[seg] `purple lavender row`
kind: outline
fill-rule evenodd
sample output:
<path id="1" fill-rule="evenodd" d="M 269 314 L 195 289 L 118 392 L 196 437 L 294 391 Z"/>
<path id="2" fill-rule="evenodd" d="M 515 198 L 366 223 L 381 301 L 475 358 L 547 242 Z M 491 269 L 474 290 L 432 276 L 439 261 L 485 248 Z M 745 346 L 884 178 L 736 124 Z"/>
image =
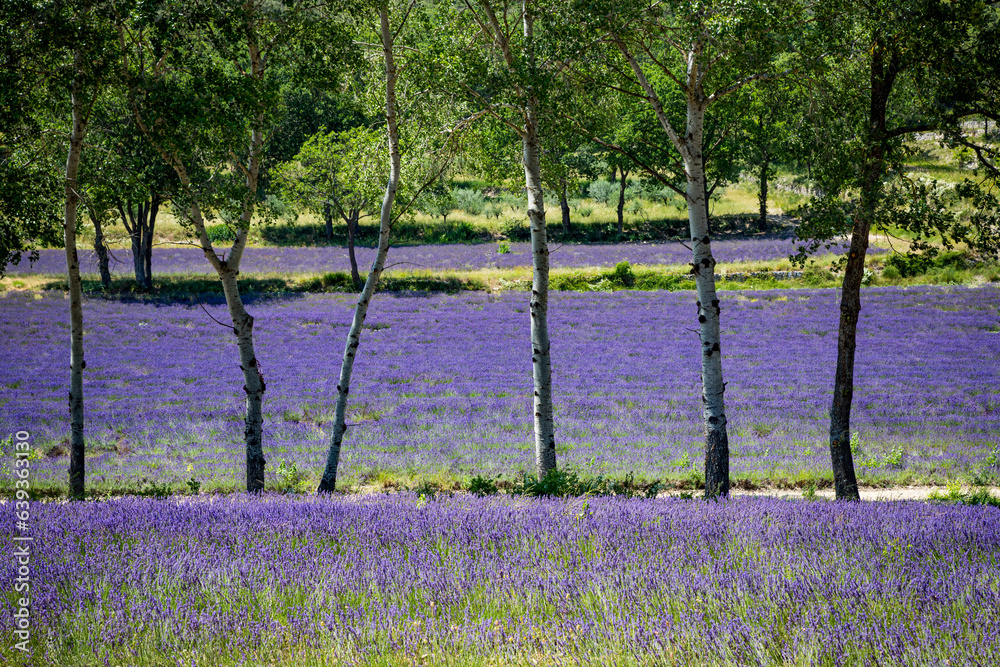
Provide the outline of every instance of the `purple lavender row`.
<path id="1" fill-rule="evenodd" d="M 525 295 L 469 293 L 455 296 L 383 296 L 373 302 L 355 370 L 342 466 L 348 483 L 388 474 L 503 475 L 531 467 L 531 393 Z M 235 489 L 243 471 L 241 377 L 229 332 L 196 306 L 124 303 L 97 299 L 85 303 L 87 362 L 85 381 L 89 479 L 98 484 L 130 486 L 141 478 L 182 484 L 190 478 Z M 856 458 L 862 481 L 915 475 L 945 481 L 981 468 L 998 446 L 1000 413 L 1000 288 L 870 288 L 860 322 L 853 424 L 859 435 Z M 700 388 L 696 335 L 688 331 L 695 305 L 689 293 L 553 294 L 550 319 L 559 461 L 593 475 L 679 476 L 701 469 Z M 834 289 L 726 293 L 722 302 L 733 475 L 774 479 L 829 470 L 826 443 L 837 334 L 838 296 Z M 350 295 L 302 295 L 252 305 L 262 370 L 266 380 L 264 438 L 270 478 L 281 461 L 311 475 L 322 469 L 332 417 L 340 349 L 354 308 Z M 10 293 L 0 298 L 0 331 L 5 361 L 0 367 L 0 431 L 31 430 L 38 448 L 45 451 L 68 437 L 65 302 L 61 296 Z M 41 481 L 64 484 L 67 458 L 37 460 L 33 468 Z M 208 306 L 216 318 L 225 321 L 223 306 Z"/>
<path id="2" fill-rule="evenodd" d="M 510 253 L 499 254 L 497 244 L 403 246 L 391 249 L 388 263 L 398 270 L 469 270 L 531 266 L 530 243 L 510 243 Z M 633 264 L 658 265 L 684 264 L 691 261 L 691 251 L 680 243 L 652 243 L 644 244 L 582 245 L 578 244 L 552 245 L 551 261 L 553 268 L 604 267 L 627 261 Z M 349 271 L 350 265 L 346 248 L 332 247 L 265 247 L 248 249 L 241 265 L 245 274 Z M 796 252 L 792 239 L 714 241 L 713 247 L 718 263 L 769 261 L 783 259 Z M 208 273 L 212 271 L 199 248 L 154 248 L 152 263 L 154 274 Z M 19 265 L 7 265 L 10 273 L 62 274 L 65 270 L 65 256 L 62 250 L 42 250 L 39 261 L 30 267 L 26 256 Z M 112 272 L 127 276 L 132 269 L 131 251 L 113 250 Z M 92 251 L 81 251 L 81 269 L 84 273 L 97 274 L 97 257 Z M 357 248 L 358 265 L 364 269 L 374 259 L 375 249 Z M 834 248 L 840 254 L 844 248 Z"/>
<path id="3" fill-rule="evenodd" d="M 574 664 L 824 664 L 991 665 L 1000 660 L 1000 510 L 987 507 L 950 507 L 913 503 L 843 504 L 741 499 L 718 502 L 595 499 L 574 502 L 465 497 L 428 502 L 404 495 L 342 498 L 235 497 L 188 500 L 121 499 L 107 503 L 32 503 L 32 630 L 38 664 L 134 664 L 153 654 L 164 664 L 213 665 L 223 656 L 241 655 L 252 664 L 287 664 L 291 656 L 322 656 L 324 664 L 400 664 L 447 656 L 449 664 L 533 664 L 557 659 Z M 14 581 L 17 567 L 11 539 L 0 540 L 0 581 Z M 11 637 L 13 604 L 0 606 L 0 632 Z M 12 502 L 0 507 L 3 532 L 15 524 Z"/>

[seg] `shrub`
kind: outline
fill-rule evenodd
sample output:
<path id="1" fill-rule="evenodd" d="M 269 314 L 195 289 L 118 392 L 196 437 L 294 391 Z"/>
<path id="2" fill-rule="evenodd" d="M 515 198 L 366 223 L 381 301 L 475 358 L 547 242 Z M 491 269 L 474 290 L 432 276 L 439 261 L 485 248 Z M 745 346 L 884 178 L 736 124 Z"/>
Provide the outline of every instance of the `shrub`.
<path id="1" fill-rule="evenodd" d="M 580 206 L 577 211 L 579 216 L 585 218 L 589 217 L 593 213 L 593 208 L 588 206 Z"/>
<path id="2" fill-rule="evenodd" d="M 512 211 L 516 212 L 522 210 L 526 207 L 526 200 L 521 196 L 509 193 L 503 193 L 499 199 L 501 204 L 504 206 L 510 207 Z"/>
<path id="3" fill-rule="evenodd" d="M 881 276 L 886 279 L 893 280 L 898 279 L 902 277 L 900 271 L 895 266 L 890 264 L 883 269 Z"/>
<path id="4" fill-rule="evenodd" d="M 470 481 L 468 491 L 478 496 L 496 495 L 498 492 L 498 487 L 496 483 L 493 479 L 481 477 L 477 475 Z"/>
<path id="5" fill-rule="evenodd" d="M 477 190 L 465 189 L 454 189 L 452 194 L 456 207 L 471 215 L 479 215 L 483 213 L 485 206 L 485 199 L 483 193 Z"/>
<path id="6" fill-rule="evenodd" d="M 501 241 L 498 244 L 497 254 L 510 254 L 510 246 L 508 242 Z"/>
<path id="7" fill-rule="evenodd" d="M 817 286 L 833 280 L 834 278 L 833 274 L 828 270 L 814 264 L 812 264 L 803 271 L 803 279 L 807 284 Z"/>
<path id="8" fill-rule="evenodd" d="M 635 276 L 629 262 L 624 261 L 617 264 L 616 265 L 611 277 L 611 280 L 625 287 L 632 287 L 635 283 Z"/>
<path id="9" fill-rule="evenodd" d="M 602 179 L 592 182 L 588 188 L 588 194 L 593 200 L 599 203 L 606 204 L 611 200 L 617 189 L 616 185 Z"/>

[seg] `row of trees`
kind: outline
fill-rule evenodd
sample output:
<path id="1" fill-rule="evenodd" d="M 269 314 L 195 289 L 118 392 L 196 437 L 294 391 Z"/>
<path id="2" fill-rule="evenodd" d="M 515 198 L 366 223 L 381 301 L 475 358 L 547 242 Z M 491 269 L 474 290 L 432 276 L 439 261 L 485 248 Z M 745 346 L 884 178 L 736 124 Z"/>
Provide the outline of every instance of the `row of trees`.
<path id="1" fill-rule="evenodd" d="M 53 239 L 53 192 L 63 190 L 61 223 L 67 256 L 71 323 L 71 496 L 84 496 L 83 313 L 76 235 L 80 202 L 95 225 L 98 251 L 103 247 L 102 223 L 117 214 L 131 237 L 137 280 L 149 284 L 151 243 L 157 211 L 168 201 L 186 222 L 223 287 L 244 377 L 247 490 L 263 490 L 265 465 L 261 432 L 265 383 L 253 343 L 253 318 L 244 307 L 237 279 L 251 224 L 272 215 L 274 191 L 322 214 L 330 231 L 334 214 L 344 220 L 352 241 L 362 212 L 372 212 L 380 190 L 378 255 L 364 281 L 352 257 L 353 278 L 360 294 L 344 351 L 328 462 L 318 491 L 335 489 L 351 376 L 367 310 L 385 263 L 393 223 L 432 187 L 460 152 L 466 166 L 496 177 L 523 176 L 534 266 L 530 304 L 536 467 L 540 478 L 556 467 L 548 326 L 548 245 L 543 188 L 557 191 L 568 229 L 567 183 L 591 167 L 581 144 L 598 145 L 624 186 L 631 173 L 676 192 L 687 204 L 696 285 L 705 432 L 706 497 L 728 494 L 729 455 L 720 323 L 707 199 L 748 159 L 755 163 L 762 190 L 761 217 L 766 216 L 766 187 L 775 161 L 804 159 L 821 195 L 804 214 L 802 256 L 844 234 L 852 235 L 845 268 L 830 444 L 838 499 L 859 497 L 849 443 L 856 328 L 869 231 L 884 219 L 919 235 L 995 249 L 997 199 L 981 184 L 968 183 L 960 193 L 976 205 L 972 219 L 959 221 L 940 196 L 901 176 L 907 136 L 932 131 L 975 150 L 986 175 L 996 178 L 992 148 L 962 133 L 963 118 L 998 119 L 997 93 L 1000 19 L 995 3 L 967 0 L 873 0 L 857 5 L 834 0 L 670 2 L 584 0 L 335 1 L 251 0 L 238 5 L 207 0 L 70 0 L 55 3 L 13 0 L 1 9 L 3 73 L 0 189 L 4 258 Z M 233 231 L 228 248 L 218 249 L 207 222 L 217 216 Z M 62 188 L 53 174 L 53 145 L 67 150 Z"/>

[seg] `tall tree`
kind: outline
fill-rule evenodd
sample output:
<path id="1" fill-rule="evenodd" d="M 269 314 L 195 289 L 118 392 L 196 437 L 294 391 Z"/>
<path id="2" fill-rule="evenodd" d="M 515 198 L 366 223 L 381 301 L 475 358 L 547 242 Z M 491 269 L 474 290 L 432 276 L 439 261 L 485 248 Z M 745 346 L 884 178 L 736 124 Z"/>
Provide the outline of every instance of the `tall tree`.
<path id="1" fill-rule="evenodd" d="M 69 497 L 82 500 L 85 493 L 85 461 L 83 371 L 85 367 L 83 333 L 83 304 L 78 252 L 76 239 L 81 188 L 78 178 L 80 162 L 94 101 L 114 71 L 115 49 L 114 30 L 108 18 L 111 3 L 98 0 L 56 3 L 36 3 L 17 0 L 3 7 L 4 31 L 18 34 L 22 42 L 2 45 L 3 60 L 16 66 L 15 73 L 4 73 L 12 87 L 2 98 L 15 120 L 25 120 L 38 110 L 25 109 L 23 100 L 16 101 L 7 97 L 11 93 L 26 93 L 27 100 L 37 99 L 30 90 L 35 86 L 45 87 L 53 115 L 64 115 L 69 125 L 63 185 L 63 228 L 69 292 L 70 346 L 70 376 L 69 391 L 70 441 Z"/>
<path id="2" fill-rule="evenodd" d="M 464 0 L 456 6 L 440 2 L 439 15 L 449 17 L 450 25 L 440 32 L 441 42 L 433 48 L 446 56 L 439 60 L 440 81 L 463 97 L 466 103 L 519 137 L 534 269 L 530 303 L 530 333 L 533 385 L 533 417 L 536 472 L 540 478 L 556 467 L 556 455 L 552 395 L 550 340 L 548 326 L 549 255 L 542 180 L 543 126 L 560 65 L 551 56 L 556 27 L 548 21 L 550 14 L 539 0 Z"/>
<path id="3" fill-rule="evenodd" d="M 397 71 L 394 54 L 394 32 L 390 26 L 387 6 L 382 4 L 379 8 L 379 27 L 385 70 L 385 114 L 388 149 L 389 174 L 380 209 L 379 243 L 376 256 L 356 306 L 343 356 L 340 375 L 337 387 L 338 393 L 334 422 L 334 428 L 324 472 L 318 488 L 318 493 L 329 493 L 335 490 L 341 448 L 346 427 L 346 407 L 353 367 L 360 341 L 361 332 L 368 308 L 383 270 L 389 247 L 392 210 L 399 184 L 400 170 L 399 133 L 397 123 L 396 94 Z"/>
<path id="4" fill-rule="evenodd" d="M 710 108 L 722 105 L 731 95 L 755 80 L 779 77 L 791 68 L 789 53 L 798 50 L 795 42 L 807 36 L 816 17 L 807 13 L 801 3 L 760 2 L 748 4 L 739 0 L 691 3 L 680 0 L 593 2 L 587 0 L 575 3 L 573 16 L 580 32 L 576 44 L 601 46 L 591 49 L 592 57 L 579 59 L 585 66 L 576 69 L 576 76 L 647 103 L 682 162 L 686 182 L 685 193 L 693 252 L 692 272 L 697 286 L 705 446 L 705 497 L 726 496 L 729 491 L 729 455 L 727 418 L 725 409 L 720 327 L 720 301 L 716 292 L 708 212 L 709 187 L 706 172 L 706 152 L 714 146 L 706 138 L 706 116 Z M 605 37 L 595 42 L 595 34 Z"/>
<path id="5" fill-rule="evenodd" d="M 165 0 L 161 7 L 140 5 L 137 13 L 120 21 L 120 39 L 127 56 L 123 64 L 129 78 L 134 117 L 138 126 L 179 178 L 178 198 L 186 209 L 199 246 L 220 279 L 237 342 L 246 398 L 245 408 L 246 488 L 251 493 L 263 490 L 265 463 L 262 438 L 263 398 L 266 387 L 253 339 L 254 318 L 246 311 L 237 281 L 254 213 L 260 213 L 258 188 L 265 139 L 278 118 L 282 66 L 320 79 L 339 76 L 342 62 L 352 43 L 344 36 L 341 6 L 327 3 L 305 5 L 256 0 L 231 6 L 206 0 Z M 230 218 L 234 240 L 227 254 L 217 252 L 205 226 L 212 209 L 233 210 Z M 314 46 L 309 49 L 291 48 L 307 40 Z M 313 59 L 299 62 L 305 51 Z"/>
<path id="6" fill-rule="evenodd" d="M 912 230 L 932 234 L 951 226 L 951 218 L 929 200 L 926 188 L 888 186 L 900 170 L 906 150 L 904 140 L 917 132 L 942 131 L 963 142 L 960 120 L 981 113 L 997 119 L 997 64 L 1000 47 L 997 7 L 974 0 L 868 0 L 854 7 L 847 60 L 827 77 L 835 82 L 836 91 L 827 88 L 817 142 L 825 155 L 819 174 L 826 194 L 814 204 L 799 232 L 810 250 L 848 231 L 850 240 L 841 293 L 839 333 L 829 440 L 837 499 L 856 500 L 860 499 L 850 443 L 850 426 L 861 290 L 870 231 L 882 218 L 902 222 Z M 989 233 L 982 240 L 990 243 Z"/>

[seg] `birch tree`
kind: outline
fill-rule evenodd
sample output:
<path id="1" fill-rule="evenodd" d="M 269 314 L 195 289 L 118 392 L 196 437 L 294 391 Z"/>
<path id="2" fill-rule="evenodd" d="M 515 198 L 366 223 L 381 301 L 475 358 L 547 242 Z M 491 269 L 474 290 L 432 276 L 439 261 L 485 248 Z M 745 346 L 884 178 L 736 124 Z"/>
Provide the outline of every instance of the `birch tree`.
<path id="1" fill-rule="evenodd" d="M 602 35 L 599 48 L 590 48 L 590 69 L 575 67 L 574 77 L 594 85 L 605 86 L 644 102 L 652 109 L 659 124 L 682 163 L 686 182 L 684 189 L 693 254 L 691 269 L 697 287 L 705 450 L 705 497 L 727 496 L 729 489 L 728 423 L 725 406 L 720 327 L 721 306 L 714 279 L 715 267 L 708 216 L 708 186 L 706 170 L 706 116 L 710 110 L 753 81 L 778 77 L 794 68 L 787 54 L 797 50 L 796 40 L 807 36 L 816 17 L 807 15 L 801 3 L 718 1 L 702 3 L 616 0 L 612 3 L 578 2 L 572 13 L 581 34 L 576 39 L 581 48 L 594 43 L 593 35 Z"/>
<path id="2" fill-rule="evenodd" d="M 392 227 L 396 220 L 407 213 L 430 186 L 436 183 L 454 158 L 460 137 L 471 120 L 462 118 L 453 123 L 448 121 L 450 109 L 434 104 L 424 90 L 411 91 L 412 96 L 401 96 L 398 89 L 405 80 L 406 62 L 400 63 L 400 52 L 413 55 L 416 51 L 408 42 L 421 25 L 422 10 L 414 0 L 398 6 L 378 5 L 378 21 L 375 33 L 381 55 L 377 87 L 369 86 L 368 95 L 381 97 L 384 102 L 385 126 L 384 158 L 387 169 L 372 167 L 365 180 L 378 173 L 386 174 L 387 178 L 379 209 L 379 234 L 376 255 L 357 301 L 345 344 L 338 381 L 334 421 L 324 470 L 316 493 L 333 493 L 336 489 L 341 453 L 347 431 L 346 414 L 352 377 L 367 313 L 386 265 Z M 439 134 L 435 131 L 440 126 L 448 128 Z M 367 149 L 362 152 L 367 157 L 373 153 Z M 368 31 L 361 29 L 361 41 Z M 364 131 L 356 130 L 354 135 L 363 135 Z M 376 45 L 371 42 L 364 42 L 370 48 Z M 405 152 L 406 164 L 401 163 Z"/>
<path id="3" fill-rule="evenodd" d="M 287 62 L 293 40 L 309 39 L 326 49 L 310 51 L 336 75 L 351 43 L 344 38 L 338 7 L 323 2 L 311 6 L 256 0 L 231 6 L 205 1 L 168 0 L 150 15 L 140 13 L 119 22 L 121 48 L 126 55 L 122 66 L 131 84 L 131 102 L 136 123 L 167 165 L 175 171 L 180 186 L 177 197 L 188 217 L 197 245 L 219 277 L 237 343 L 245 397 L 246 487 L 249 493 L 263 491 L 265 464 L 262 439 L 263 397 L 267 387 L 254 344 L 254 319 L 245 308 L 238 284 L 240 266 L 259 199 L 258 188 L 265 138 L 276 122 L 280 83 L 277 70 Z M 234 240 L 226 253 L 217 250 L 207 231 L 207 220 L 220 208 L 236 211 L 230 220 Z"/>
<path id="4" fill-rule="evenodd" d="M 448 28 L 440 31 L 443 42 L 435 46 L 443 55 L 437 66 L 440 81 L 458 94 L 469 105 L 519 137 L 531 239 L 533 274 L 529 309 L 533 391 L 533 421 L 536 472 L 540 479 L 557 466 L 553 416 L 550 344 L 548 323 L 549 255 L 541 168 L 542 138 L 546 102 L 554 85 L 559 64 L 549 56 L 554 35 L 546 20 L 549 11 L 537 0 L 463 0 L 455 6 L 442 4 L 438 8 L 439 15 L 448 19 Z"/>
<path id="5" fill-rule="evenodd" d="M 4 32 L 16 32 L 22 41 L 16 44 L 3 44 L 3 60 L 18 65 L 19 71 L 3 74 L 11 88 L 6 93 L 24 93 L 29 100 L 33 98 L 31 87 L 41 85 L 56 103 L 47 110 L 68 120 L 68 132 L 64 133 L 67 149 L 62 183 L 63 235 L 67 268 L 70 334 L 70 377 L 68 397 L 70 424 L 69 497 L 81 500 L 85 494 L 85 461 L 83 372 L 85 368 L 83 332 L 83 303 L 77 242 L 77 219 L 82 189 L 78 179 L 81 156 L 95 99 L 114 73 L 115 47 L 113 25 L 107 20 L 112 3 L 98 0 L 83 0 L 56 4 L 38 4 L 30 2 L 15 2 L 3 9 Z M 39 113 L 39 109 L 26 109 L 22 100 L 3 99 L 15 117 Z"/>

